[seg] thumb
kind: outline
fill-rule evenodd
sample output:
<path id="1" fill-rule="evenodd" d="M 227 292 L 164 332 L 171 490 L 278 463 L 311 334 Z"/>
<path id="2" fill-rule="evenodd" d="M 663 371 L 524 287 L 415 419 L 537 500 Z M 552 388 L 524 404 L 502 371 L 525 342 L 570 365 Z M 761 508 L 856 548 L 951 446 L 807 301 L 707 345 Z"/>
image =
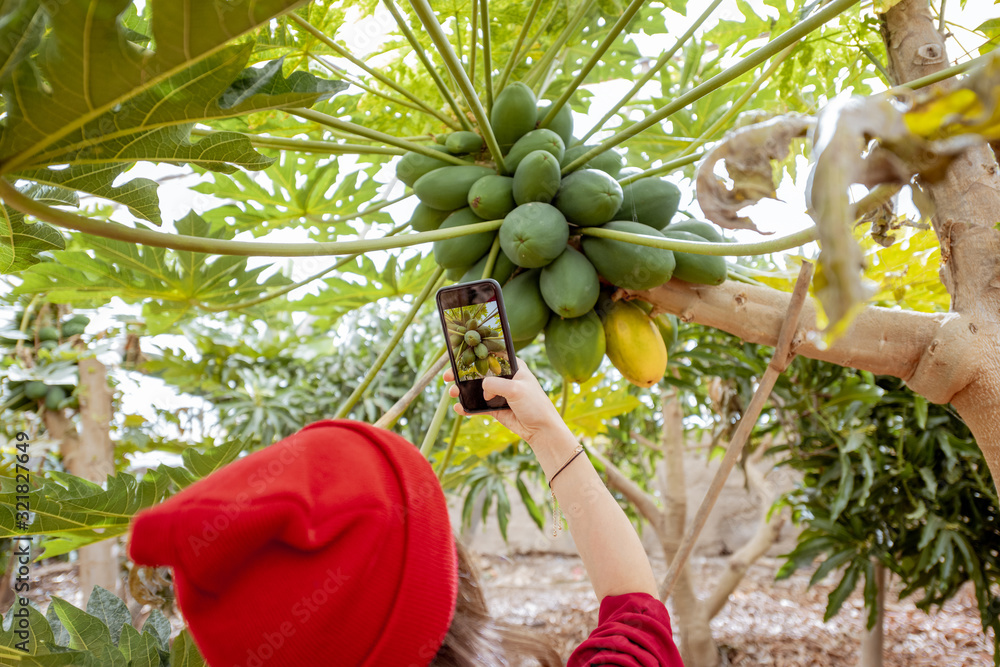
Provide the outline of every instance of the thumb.
<path id="1" fill-rule="evenodd" d="M 483 379 L 482 384 L 483 395 L 487 401 L 497 396 L 501 396 L 505 398 L 510 398 L 510 390 L 514 380 L 495 376 L 491 376 Z"/>

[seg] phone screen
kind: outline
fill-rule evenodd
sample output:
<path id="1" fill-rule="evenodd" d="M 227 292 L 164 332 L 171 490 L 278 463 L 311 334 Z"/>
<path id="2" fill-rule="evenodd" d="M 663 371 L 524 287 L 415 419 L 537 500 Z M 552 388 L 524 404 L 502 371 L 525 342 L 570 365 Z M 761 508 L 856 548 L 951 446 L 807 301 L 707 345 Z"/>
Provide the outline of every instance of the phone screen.
<path id="1" fill-rule="evenodd" d="M 516 373 L 517 367 L 509 332 L 500 286 L 496 281 L 490 279 L 444 287 L 437 293 L 437 304 L 445 334 L 448 351 L 459 392 L 459 398 L 466 412 L 473 413 L 507 408 L 506 399 L 498 396 L 486 401 L 482 391 L 482 380 L 489 376 L 511 377 Z"/>

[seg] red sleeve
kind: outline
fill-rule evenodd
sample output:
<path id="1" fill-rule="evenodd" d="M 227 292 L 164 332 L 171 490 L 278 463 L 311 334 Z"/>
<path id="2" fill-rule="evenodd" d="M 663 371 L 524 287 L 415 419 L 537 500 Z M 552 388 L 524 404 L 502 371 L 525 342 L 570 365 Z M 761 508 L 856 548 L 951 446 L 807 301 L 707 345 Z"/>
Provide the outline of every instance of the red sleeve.
<path id="1" fill-rule="evenodd" d="M 567 663 L 567 667 L 590 667 L 598 665 L 606 665 L 614 667 L 684 667 L 677 648 L 673 641 L 669 615 L 663 603 L 647 593 L 629 593 L 620 595 L 603 597 L 600 606 L 598 626 L 572 654 Z"/>

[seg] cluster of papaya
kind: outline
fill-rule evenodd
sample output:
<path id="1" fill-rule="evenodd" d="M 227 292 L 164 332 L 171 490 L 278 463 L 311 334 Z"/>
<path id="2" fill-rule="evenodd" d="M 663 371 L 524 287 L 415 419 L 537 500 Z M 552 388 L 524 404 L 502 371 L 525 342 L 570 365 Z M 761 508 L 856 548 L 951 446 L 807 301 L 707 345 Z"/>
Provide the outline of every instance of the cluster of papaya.
<path id="1" fill-rule="evenodd" d="M 8 386 L 9 391 L 5 397 L 4 408 L 14 410 L 36 410 L 40 404 L 44 404 L 47 410 L 77 409 L 79 405 L 74 384 L 56 383 L 49 383 L 39 380 L 27 380 L 25 381 L 9 381 Z M 72 315 L 62 321 L 36 327 L 29 327 L 21 340 L 29 346 L 33 344 L 38 349 L 52 350 L 62 342 L 83 334 L 91 319 L 83 315 Z M 3 337 L 2 344 L 11 346 L 16 345 L 18 338 Z M 21 318 L 17 318 L 15 324 L 19 324 Z"/>
<path id="2" fill-rule="evenodd" d="M 446 316 L 446 322 L 449 335 L 449 343 L 454 353 L 461 379 L 474 379 L 494 375 L 510 374 L 510 367 L 499 321 L 492 327 L 484 320 L 485 303 L 478 306 L 469 306 L 458 309 Z"/>
<path id="3" fill-rule="evenodd" d="M 628 380 L 646 387 L 662 378 L 666 365 L 666 349 L 655 325 L 640 308 L 641 322 L 624 301 L 603 309 L 597 308 L 603 286 L 645 291 L 673 278 L 695 283 L 717 285 L 727 278 L 727 265 L 722 257 L 695 255 L 581 234 L 579 229 L 588 227 L 691 241 L 725 241 L 718 229 L 709 223 L 691 219 L 673 222 L 681 192 L 669 181 L 648 176 L 622 186 L 618 179 L 628 172 L 621 154 L 609 149 L 564 176 L 562 170 L 594 147 L 574 140 L 571 110 L 564 105 L 546 127 L 538 127 L 549 110 L 524 83 L 511 83 L 496 96 L 489 120 L 503 155 L 505 173 L 498 173 L 481 136 L 473 132 L 457 132 L 444 136 L 434 148 L 472 160 L 474 164 L 459 166 L 417 153 L 404 154 L 397 167 L 398 178 L 412 187 L 419 200 L 410 222 L 415 231 L 451 228 L 502 218 L 499 232 L 487 232 L 434 242 L 433 256 L 449 278 L 463 282 L 481 278 L 496 235 L 501 249 L 490 276 L 502 284 L 511 333 L 517 347 L 523 347 L 544 331 L 546 352 L 554 367 L 570 381 L 580 382 L 593 375 L 606 353 Z M 656 333 L 660 345 L 651 351 L 642 341 L 648 332 Z"/>

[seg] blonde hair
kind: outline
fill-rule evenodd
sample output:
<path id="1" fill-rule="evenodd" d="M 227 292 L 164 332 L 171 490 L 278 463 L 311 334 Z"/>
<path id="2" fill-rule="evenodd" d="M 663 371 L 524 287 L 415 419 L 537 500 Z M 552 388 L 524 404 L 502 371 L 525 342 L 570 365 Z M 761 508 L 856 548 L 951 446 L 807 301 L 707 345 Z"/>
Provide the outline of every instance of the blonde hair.
<path id="1" fill-rule="evenodd" d="M 543 667 L 563 667 L 564 663 L 555 649 L 547 642 L 533 633 L 494 619 L 490 614 L 480 583 L 479 574 L 472 562 L 470 555 L 460 541 L 456 540 L 458 556 L 458 593 L 454 617 L 443 644 L 429 667 L 506 667 L 528 660 L 535 660 Z"/>

